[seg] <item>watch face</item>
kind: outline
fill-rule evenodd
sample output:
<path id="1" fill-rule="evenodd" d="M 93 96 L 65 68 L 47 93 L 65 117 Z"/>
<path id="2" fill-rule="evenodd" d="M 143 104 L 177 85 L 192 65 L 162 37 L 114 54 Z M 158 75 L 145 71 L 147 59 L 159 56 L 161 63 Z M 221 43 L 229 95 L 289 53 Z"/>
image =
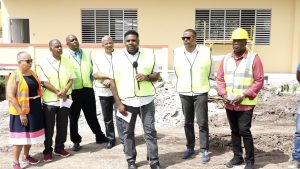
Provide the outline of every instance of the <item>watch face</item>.
<path id="1" fill-rule="evenodd" d="M 148 81 L 150 81 L 150 75 L 148 75 L 146 76 Z"/>

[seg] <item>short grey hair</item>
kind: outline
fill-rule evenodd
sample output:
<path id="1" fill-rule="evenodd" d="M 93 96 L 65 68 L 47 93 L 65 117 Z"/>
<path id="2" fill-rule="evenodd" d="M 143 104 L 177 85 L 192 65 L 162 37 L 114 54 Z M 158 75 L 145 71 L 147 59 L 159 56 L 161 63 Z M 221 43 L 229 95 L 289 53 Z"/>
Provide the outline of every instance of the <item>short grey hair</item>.
<path id="1" fill-rule="evenodd" d="M 55 42 L 57 42 L 62 43 L 57 39 L 54 39 L 50 40 L 48 45 L 49 45 L 50 48 L 52 48 Z"/>
<path id="2" fill-rule="evenodd" d="M 111 36 L 107 35 L 103 36 L 105 37 L 102 37 L 101 41 L 102 43 L 106 40 L 111 39 L 109 40 L 113 40 Z"/>
<path id="3" fill-rule="evenodd" d="M 22 51 L 18 53 L 17 55 L 17 59 L 18 63 L 21 59 L 20 60 L 21 56 L 26 55 L 31 55 L 29 53 L 25 51 Z"/>

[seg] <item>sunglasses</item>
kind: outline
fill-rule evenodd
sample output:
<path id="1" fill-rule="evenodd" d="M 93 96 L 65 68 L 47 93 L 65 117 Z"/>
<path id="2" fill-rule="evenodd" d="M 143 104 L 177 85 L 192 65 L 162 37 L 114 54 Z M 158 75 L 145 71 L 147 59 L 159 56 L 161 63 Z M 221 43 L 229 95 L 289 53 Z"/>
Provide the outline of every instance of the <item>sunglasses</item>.
<path id="1" fill-rule="evenodd" d="M 31 59 L 27 59 L 29 60 L 21 60 L 18 62 L 24 61 L 28 64 L 30 64 L 34 61 Z"/>
<path id="2" fill-rule="evenodd" d="M 184 39 L 190 40 L 192 38 L 190 37 L 181 37 L 182 40 L 186 40 Z"/>

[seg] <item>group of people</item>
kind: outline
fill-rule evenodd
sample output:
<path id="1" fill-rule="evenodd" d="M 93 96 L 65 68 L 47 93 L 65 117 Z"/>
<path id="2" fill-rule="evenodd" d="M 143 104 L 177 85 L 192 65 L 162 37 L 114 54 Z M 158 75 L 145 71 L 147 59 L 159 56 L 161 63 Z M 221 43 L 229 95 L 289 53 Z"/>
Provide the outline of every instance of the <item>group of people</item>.
<path id="1" fill-rule="evenodd" d="M 52 161 L 52 154 L 64 157 L 71 156 L 64 146 L 67 137 L 68 117 L 70 122 L 70 137 L 73 144 L 72 151 L 80 151 L 82 138 L 78 131 L 78 122 L 81 110 L 83 111 L 86 121 L 94 134 L 96 143 L 106 143 L 106 148 L 110 149 L 115 145 L 116 141 L 113 116 L 114 103 L 117 109 L 116 124 L 118 133 L 128 165 L 128 169 L 137 169 L 135 162 L 137 156 L 134 131 L 137 115 L 141 118 L 147 149 L 147 159 L 151 169 L 160 169 L 157 140 L 157 133 L 155 127 L 155 108 L 154 101 L 155 89 L 153 83 L 159 79 L 159 71 L 153 49 L 146 49 L 139 46 L 140 41 L 138 32 L 129 29 L 124 35 L 124 42 L 125 48 L 114 52 L 113 39 L 109 36 L 105 36 L 101 39 L 104 52 L 99 55 L 94 55 L 80 48 L 76 35 L 67 35 L 66 42 L 69 48 L 68 52 L 63 53 L 61 42 L 56 38 L 49 42 L 50 55 L 37 64 L 36 73 L 30 70 L 32 63 L 31 56 L 26 52 L 17 53 L 18 69 L 14 72 L 10 72 L 7 84 L 7 98 L 9 102 L 10 124 L 9 142 L 13 145 L 13 169 L 21 169 L 19 159 L 22 148 L 24 149 L 24 154 L 20 161 L 36 165 L 39 161 L 29 155 L 30 145 L 44 142 L 44 161 Z M 225 165 L 230 168 L 245 163 L 245 169 L 254 169 L 254 148 L 252 135 L 250 130 L 253 110 L 257 102 L 257 95 L 263 85 L 264 79 L 263 66 L 258 55 L 247 50 L 246 45 L 249 38 L 246 30 L 239 28 L 232 32 L 233 52 L 228 53 L 221 62 L 217 75 L 217 81 L 218 93 L 223 99 L 231 131 L 231 135 L 234 157 Z M 184 118 L 184 128 L 186 139 L 186 148 L 181 157 L 186 160 L 195 154 L 195 134 L 194 123 L 195 115 L 199 130 L 200 154 L 202 163 L 210 162 L 209 147 L 208 102 L 208 92 L 210 88 L 209 78 L 211 70 L 211 49 L 206 46 L 196 44 L 197 33 L 192 29 L 185 29 L 182 36 L 183 46 L 174 49 L 174 68 L 177 79 L 176 87 L 181 101 Z M 99 98 L 105 124 L 106 136 L 101 130 L 96 114 L 95 94 Z M 52 139 L 56 123 L 56 135 L 54 147 Z M 243 156 L 242 139 L 245 147 L 245 156 Z"/>

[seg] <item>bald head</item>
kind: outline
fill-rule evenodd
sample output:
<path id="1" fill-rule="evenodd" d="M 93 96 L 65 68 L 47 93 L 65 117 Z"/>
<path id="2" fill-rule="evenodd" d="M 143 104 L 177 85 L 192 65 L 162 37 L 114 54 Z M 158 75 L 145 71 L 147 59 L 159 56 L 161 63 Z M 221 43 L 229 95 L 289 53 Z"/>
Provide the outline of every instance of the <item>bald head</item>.
<path id="1" fill-rule="evenodd" d="M 72 34 L 69 34 L 66 38 L 66 42 L 68 47 L 72 50 L 74 51 L 78 51 L 79 49 L 79 44 L 78 40 L 76 36 Z"/>

